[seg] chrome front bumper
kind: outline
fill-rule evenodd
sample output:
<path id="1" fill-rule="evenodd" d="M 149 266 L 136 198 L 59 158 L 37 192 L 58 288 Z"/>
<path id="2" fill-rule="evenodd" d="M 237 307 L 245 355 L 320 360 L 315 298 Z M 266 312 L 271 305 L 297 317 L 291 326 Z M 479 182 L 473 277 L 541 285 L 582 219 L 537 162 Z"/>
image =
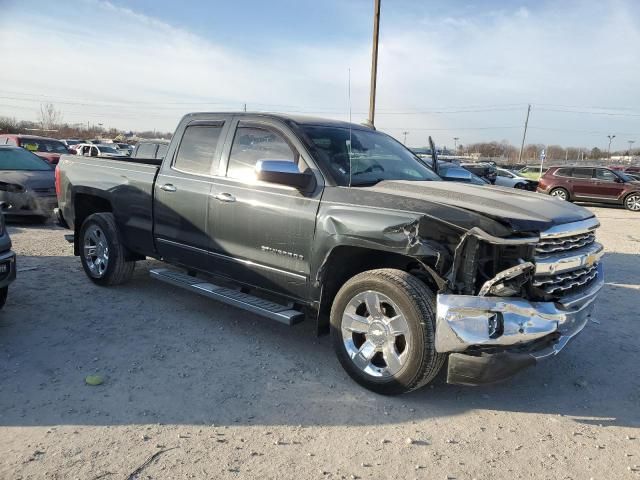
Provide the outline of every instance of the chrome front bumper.
<path id="1" fill-rule="evenodd" d="M 562 303 L 546 302 L 530 302 L 521 298 L 485 297 L 443 294 L 437 296 L 437 311 L 435 343 L 436 350 L 442 353 L 463 352 L 472 347 L 520 347 L 552 334 L 559 334 L 557 340 L 543 350 L 528 352 L 537 360 L 557 354 L 569 341 L 583 329 L 591 314 L 595 297 L 604 284 L 602 265 L 598 265 L 598 274 L 596 280 L 584 290 L 574 295 L 563 298 Z"/>

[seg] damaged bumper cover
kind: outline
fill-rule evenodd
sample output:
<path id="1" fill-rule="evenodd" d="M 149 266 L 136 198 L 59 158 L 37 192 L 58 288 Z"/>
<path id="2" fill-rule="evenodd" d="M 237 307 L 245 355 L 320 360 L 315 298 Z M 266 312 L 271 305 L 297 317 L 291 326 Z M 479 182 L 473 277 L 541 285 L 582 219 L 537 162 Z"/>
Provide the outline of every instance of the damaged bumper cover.
<path id="1" fill-rule="evenodd" d="M 437 312 L 435 344 L 437 352 L 450 353 L 449 359 L 448 382 L 467 385 L 476 385 L 492 383 L 505 379 L 540 360 L 556 355 L 576 335 L 584 328 L 592 312 L 593 302 L 604 283 L 602 265 L 598 265 L 598 278 L 585 289 L 573 295 L 564 297 L 561 302 L 533 302 L 521 298 L 493 297 L 441 294 L 437 298 Z"/>

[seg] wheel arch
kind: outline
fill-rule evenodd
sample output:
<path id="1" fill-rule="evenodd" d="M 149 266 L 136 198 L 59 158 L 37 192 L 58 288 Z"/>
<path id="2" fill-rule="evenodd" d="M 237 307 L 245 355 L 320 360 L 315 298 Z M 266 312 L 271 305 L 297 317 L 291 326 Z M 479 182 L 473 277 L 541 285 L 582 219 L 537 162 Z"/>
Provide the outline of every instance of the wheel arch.
<path id="1" fill-rule="evenodd" d="M 98 191 L 90 190 L 80 190 L 73 193 L 74 219 L 74 249 L 74 255 L 80 255 L 80 249 L 79 247 L 80 243 L 79 235 L 80 229 L 86 218 L 93 214 L 98 213 L 113 212 L 113 207 L 110 200 Z"/>
<path id="2" fill-rule="evenodd" d="M 426 284 L 435 292 L 439 291 L 447 282 L 438 274 L 435 268 L 436 258 L 415 257 L 399 253 L 358 246 L 340 245 L 335 247 L 330 251 L 322 265 L 318 277 L 318 281 L 321 285 L 317 316 L 317 334 L 329 333 L 329 315 L 334 298 L 340 289 L 350 278 L 365 271 L 384 268 L 392 268 L 412 273 Z"/>

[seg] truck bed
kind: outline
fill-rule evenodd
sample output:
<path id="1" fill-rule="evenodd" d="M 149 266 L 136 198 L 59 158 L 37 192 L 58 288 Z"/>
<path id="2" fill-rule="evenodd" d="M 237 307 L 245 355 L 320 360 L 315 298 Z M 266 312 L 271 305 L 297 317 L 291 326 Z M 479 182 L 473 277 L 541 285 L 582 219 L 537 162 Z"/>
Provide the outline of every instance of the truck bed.
<path id="1" fill-rule="evenodd" d="M 162 160 L 150 159 L 118 159 L 102 157 L 88 157 L 72 155 L 62 155 L 58 167 L 60 182 L 59 207 L 65 220 L 70 227 L 78 229 L 80 225 L 76 225 L 72 196 L 90 195 L 100 197 L 110 204 L 120 226 L 124 241 L 133 251 L 142 255 L 152 255 L 155 251 L 153 237 L 153 184 Z"/>

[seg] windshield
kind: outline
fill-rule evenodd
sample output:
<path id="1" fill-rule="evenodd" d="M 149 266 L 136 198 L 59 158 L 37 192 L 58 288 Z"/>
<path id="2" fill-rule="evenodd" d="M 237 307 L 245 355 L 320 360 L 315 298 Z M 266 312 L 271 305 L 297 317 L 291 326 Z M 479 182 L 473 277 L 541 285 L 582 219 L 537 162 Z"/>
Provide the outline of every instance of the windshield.
<path id="1" fill-rule="evenodd" d="M 423 163 L 408 149 L 388 135 L 375 131 L 337 127 L 307 125 L 302 127 L 306 142 L 319 162 L 328 168 L 338 184 L 342 186 L 359 186 L 372 185 L 384 180 L 411 180 L 415 181 L 440 180 L 438 176 Z"/>
<path id="2" fill-rule="evenodd" d="M 23 149 L 17 148 L 4 149 L 0 149 L 0 170 L 3 171 L 9 170 L 32 171 L 45 171 L 53 169 L 49 164 L 37 156 Z"/>
<path id="3" fill-rule="evenodd" d="M 100 152 L 102 154 L 112 154 L 119 155 L 120 153 L 115 148 L 108 146 L 99 146 Z"/>
<path id="4" fill-rule="evenodd" d="M 23 138 L 20 143 L 22 147 L 30 151 L 38 152 L 57 153 L 65 154 L 68 153 L 68 149 L 62 142 L 54 140 L 43 139 L 39 139 Z"/>

